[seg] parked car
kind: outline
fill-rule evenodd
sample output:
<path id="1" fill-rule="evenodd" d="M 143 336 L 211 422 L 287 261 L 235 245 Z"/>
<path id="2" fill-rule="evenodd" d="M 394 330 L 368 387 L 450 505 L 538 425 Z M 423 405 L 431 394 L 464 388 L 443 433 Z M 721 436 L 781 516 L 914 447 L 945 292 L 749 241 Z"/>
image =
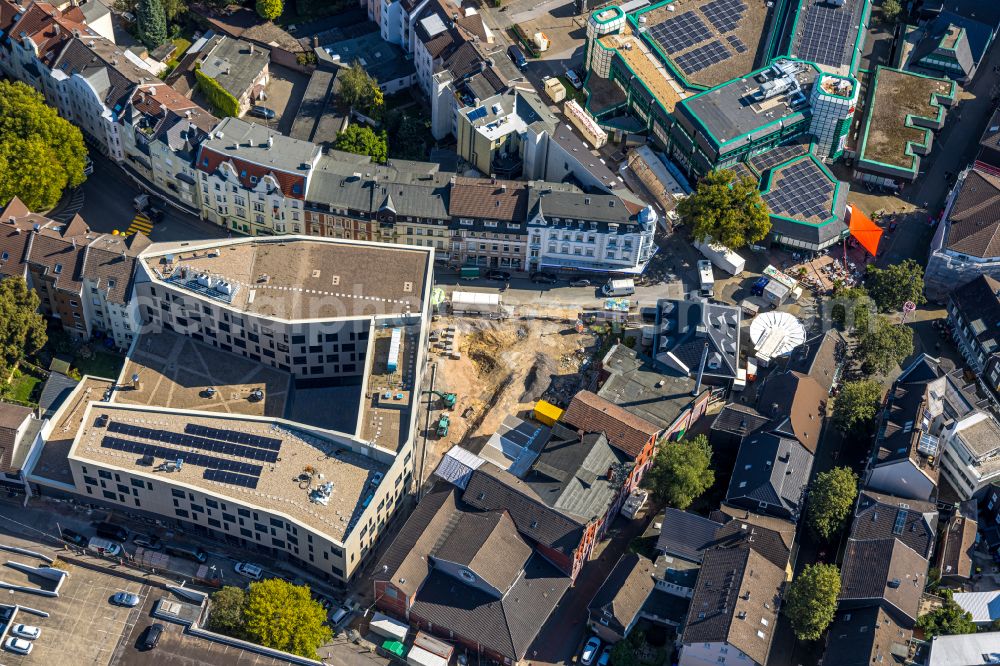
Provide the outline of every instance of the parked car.
<path id="1" fill-rule="evenodd" d="M 101 522 L 96 525 L 96 531 L 98 536 L 107 539 L 124 543 L 128 540 L 129 534 L 128 530 L 121 526 L 108 522 Z"/>
<path id="2" fill-rule="evenodd" d="M 196 546 L 181 544 L 168 543 L 165 548 L 165 552 L 169 555 L 189 559 L 204 564 L 207 560 L 207 555 L 204 550 Z"/>
<path id="3" fill-rule="evenodd" d="M 588 287 L 592 284 L 590 280 L 583 278 L 579 278 L 581 279 L 576 279 L 569 282 L 570 287 Z"/>
<path id="4" fill-rule="evenodd" d="M 250 115 L 267 120 L 273 120 L 276 116 L 275 111 L 267 107 L 255 105 L 250 108 Z"/>
<path id="5" fill-rule="evenodd" d="M 160 538 L 154 535 L 136 534 L 133 538 L 133 543 L 142 547 L 153 550 L 159 550 L 162 548 L 163 544 Z"/>
<path id="6" fill-rule="evenodd" d="M 162 221 L 165 216 L 166 210 L 162 204 L 158 202 L 153 202 L 145 212 L 145 215 L 154 223 L 158 223 Z"/>
<path id="7" fill-rule="evenodd" d="M 601 652 L 597 662 L 598 666 L 608 666 L 609 661 L 612 650 L 613 645 L 605 645 Z"/>
<path id="8" fill-rule="evenodd" d="M 567 69 L 565 72 L 565 76 L 570 83 L 575 89 L 580 90 L 583 86 L 583 82 L 579 75 L 572 69 Z"/>
<path id="9" fill-rule="evenodd" d="M 87 538 L 80 534 L 70 529 L 62 529 L 61 536 L 62 540 L 68 543 L 81 547 L 86 547 L 88 542 Z"/>
<path id="10" fill-rule="evenodd" d="M 112 557 L 117 557 L 122 554 L 123 548 L 121 543 L 100 537 L 91 537 L 88 542 L 88 547 L 98 553 Z"/>
<path id="11" fill-rule="evenodd" d="M 84 175 L 89 176 L 93 174 L 93 163 L 91 159 L 88 154 L 85 159 Z"/>
<path id="12" fill-rule="evenodd" d="M 33 648 L 33 644 L 29 641 L 20 638 L 12 637 L 5 642 L 5 648 L 9 651 L 24 655 L 29 655 Z"/>
<path id="13" fill-rule="evenodd" d="M 129 607 L 136 607 L 140 602 L 140 598 L 137 594 L 121 591 L 114 594 L 112 598 L 112 603 L 122 606 Z"/>
<path id="14" fill-rule="evenodd" d="M 16 637 L 32 640 L 39 638 L 40 634 L 40 628 L 34 626 L 22 624 L 18 624 L 11 628 L 11 633 Z"/>
<path id="15" fill-rule="evenodd" d="M 511 45 L 508 49 L 508 55 L 513 63 L 521 70 L 524 70 L 528 64 L 526 57 L 518 45 Z"/>
<path id="16" fill-rule="evenodd" d="M 154 623 L 147 628 L 141 645 L 143 650 L 150 650 L 156 647 L 159 641 L 161 636 L 165 629 L 163 624 L 158 623 Z"/>
<path id="17" fill-rule="evenodd" d="M 261 566 L 248 562 L 238 562 L 234 567 L 234 569 L 237 573 L 253 580 L 259 580 L 261 577 L 263 572 Z"/>
<path id="18" fill-rule="evenodd" d="M 505 282 L 511 280 L 511 275 L 508 271 L 495 270 L 491 270 L 487 273 L 486 277 L 491 280 L 503 281 Z"/>
<path id="19" fill-rule="evenodd" d="M 555 284 L 558 280 L 557 276 L 551 273 L 545 272 L 535 272 L 530 277 L 531 281 L 535 283 L 548 284 Z"/>
<path id="20" fill-rule="evenodd" d="M 581 654 L 580 663 L 584 666 L 591 666 L 594 662 L 599 650 L 601 646 L 601 640 L 596 636 L 591 636 L 586 643 Z"/>
<path id="21" fill-rule="evenodd" d="M 332 627 L 337 628 L 351 615 L 351 609 L 344 605 L 336 607 L 329 613 L 329 623 Z"/>
<path id="22" fill-rule="evenodd" d="M 897 229 L 898 225 L 896 218 L 889 222 L 888 229 L 889 232 L 893 232 Z"/>

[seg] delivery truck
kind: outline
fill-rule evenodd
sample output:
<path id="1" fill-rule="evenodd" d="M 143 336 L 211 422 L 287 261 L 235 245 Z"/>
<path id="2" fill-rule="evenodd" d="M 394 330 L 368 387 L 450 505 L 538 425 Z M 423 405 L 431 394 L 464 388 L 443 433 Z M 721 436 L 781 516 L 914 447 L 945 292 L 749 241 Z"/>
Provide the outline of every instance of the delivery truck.
<path id="1" fill-rule="evenodd" d="M 714 276 L 711 262 L 707 260 L 698 260 L 697 266 L 699 277 L 699 286 L 701 295 L 707 297 L 714 297 Z"/>
<path id="2" fill-rule="evenodd" d="M 698 242 L 693 244 L 713 265 L 734 276 L 741 274 L 745 267 L 745 260 L 737 253 L 719 244 Z"/>
<path id="3" fill-rule="evenodd" d="M 607 283 L 602 288 L 602 295 L 609 297 L 620 297 L 629 296 L 635 293 L 635 285 L 633 279 L 609 279 Z"/>

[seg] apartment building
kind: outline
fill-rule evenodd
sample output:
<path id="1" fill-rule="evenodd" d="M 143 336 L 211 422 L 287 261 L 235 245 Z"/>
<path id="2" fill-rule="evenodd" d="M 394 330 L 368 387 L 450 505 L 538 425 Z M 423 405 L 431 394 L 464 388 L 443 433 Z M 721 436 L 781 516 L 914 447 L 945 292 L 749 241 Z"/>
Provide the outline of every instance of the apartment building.
<path id="1" fill-rule="evenodd" d="M 985 411 L 976 411 L 945 427 L 940 437 L 943 454 L 941 460 L 941 472 L 956 490 L 962 500 L 982 497 L 990 485 L 1000 477 L 1000 424 L 992 413 Z"/>
<path id="2" fill-rule="evenodd" d="M 980 383 L 995 397 L 1000 397 L 1000 334 L 997 329 L 1000 324 L 1000 282 L 988 275 L 982 275 L 951 292 L 948 301 L 948 321 L 958 348 L 970 369 L 976 374 Z"/>
<path id="3" fill-rule="evenodd" d="M 511 269 L 519 271 L 525 270 L 527 239 L 525 231 L 525 220 L 527 208 L 527 184 L 522 182 L 458 177 L 450 187 L 449 212 L 452 220 L 450 261 L 455 264 Z"/>
<path id="4" fill-rule="evenodd" d="M 250 235 L 303 234 L 305 227 L 304 203 L 311 175 L 321 156 L 321 150 L 316 144 L 287 137 L 267 128 L 230 117 L 224 119 L 200 146 L 196 164 L 200 184 L 202 217 L 221 226 Z"/>
<path id="5" fill-rule="evenodd" d="M 67 223 L 60 223 L 31 212 L 15 196 L 0 213 L 0 277 L 21 276 L 40 298 L 40 312 L 60 322 L 64 330 L 74 337 L 89 339 L 94 336 L 112 337 L 118 349 L 128 348 L 138 331 L 138 313 L 131 297 L 137 256 L 150 244 L 148 238 L 139 233 L 126 237 L 92 232 L 78 215 Z"/>
<path id="6" fill-rule="evenodd" d="M 264 97 L 264 90 L 269 80 L 269 51 L 256 46 L 248 41 L 234 39 L 221 35 L 217 35 L 209 40 L 202 48 L 198 59 L 201 74 L 213 80 L 224 90 L 235 98 L 239 106 L 239 115 L 246 113 L 254 103 Z"/>

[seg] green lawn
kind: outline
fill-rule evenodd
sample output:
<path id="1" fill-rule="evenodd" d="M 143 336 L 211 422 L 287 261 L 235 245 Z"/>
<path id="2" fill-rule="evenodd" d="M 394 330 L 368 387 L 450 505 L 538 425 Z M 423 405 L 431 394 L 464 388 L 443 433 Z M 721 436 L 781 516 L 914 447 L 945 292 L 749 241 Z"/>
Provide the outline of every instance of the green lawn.
<path id="1" fill-rule="evenodd" d="M 564 101 L 575 100 L 581 107 L 586 108 L 587 93 L 585 89 L 578 90 L 574 88 L 568 79 L 563 76 L 557 76 L 556 78 L 562 83 L 566 91 L 566 97 Z"/>
<path id="2" fill-rule="evenodd" d="M 165 78 L 179 65 L 179 61 L 190 47 L 192 43 L 191 41 L 183 37 L 179 37 L 171 40 L 176 49 L 170 60 L 166 62 L 167 68 L 160 77 Z"/>
<path id="3" fill-rule="evenodd" d="M 78 356 L 74 359 L 73 366 L 79 371 L 81 375 L 88 375 L 110 379 L 114 380 L 117 379 L 124 364 L 124 356 L 104 351 L 95 351 L 93 356 L 88 359 Z"/>
<path id="4" fill-rule="evenodd" d="M 41 391 L 43 379 L 28 373 L 25 373 L 11 381 L 10 387 L 9 398 L 17 402 L 37 404 L 37 399 Z"/>

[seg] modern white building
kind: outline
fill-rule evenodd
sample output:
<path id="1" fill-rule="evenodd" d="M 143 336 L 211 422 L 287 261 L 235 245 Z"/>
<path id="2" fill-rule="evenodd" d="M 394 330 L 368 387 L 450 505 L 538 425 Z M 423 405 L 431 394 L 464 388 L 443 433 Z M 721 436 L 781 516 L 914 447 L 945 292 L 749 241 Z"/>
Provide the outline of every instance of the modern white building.
<path id="1" fill-rule="evenodd" d="M 857 81 L 849 77 L 842 77 L 824 73 L 818 76 L 810 94 L 810 104 L 813 114 L 810 123 L 809 132 L 814 135 L 822 158 L 831 161 L 843 153 L 858 100 L 860 86 Z"/>
<path id="2" fill-rule="evenodd" d="M 980 496 L 986 487 L 1000 476 L 1000 424 L 991 413 L 980 411 L 976 411 L 946 427 L 940 438 L 943 444 L 943 454 L 941 458 L 941 471 L 964 500 Z"/>

